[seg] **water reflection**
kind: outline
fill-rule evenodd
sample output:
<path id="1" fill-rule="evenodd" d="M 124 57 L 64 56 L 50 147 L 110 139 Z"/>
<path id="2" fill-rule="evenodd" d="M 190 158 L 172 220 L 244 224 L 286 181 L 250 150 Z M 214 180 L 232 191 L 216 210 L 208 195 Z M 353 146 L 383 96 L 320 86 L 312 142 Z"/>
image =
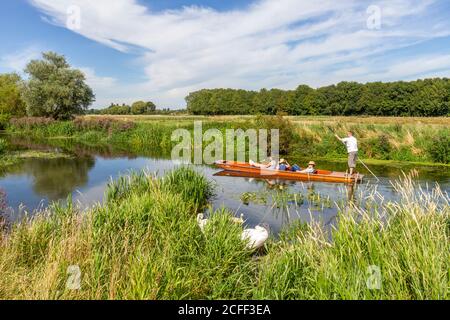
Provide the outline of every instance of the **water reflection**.
<path id="1" fill-rule="evenodd" d="M 64 198 L 74 190 L 81 188 L 87 185 L 89 179 L 88 174 L 90 170 L 95 164 L 95 159 L 90 156 L 84 156 L 79 158 L 69 159 L 64 158 L 47 160 L 45 159 L 30 159 L 25 161 L 14 174 L 18 174 L 25 173 L 34 177 L 32 182 L 34 192 L 38 195 L 49 200 L 54 201 Z"/>

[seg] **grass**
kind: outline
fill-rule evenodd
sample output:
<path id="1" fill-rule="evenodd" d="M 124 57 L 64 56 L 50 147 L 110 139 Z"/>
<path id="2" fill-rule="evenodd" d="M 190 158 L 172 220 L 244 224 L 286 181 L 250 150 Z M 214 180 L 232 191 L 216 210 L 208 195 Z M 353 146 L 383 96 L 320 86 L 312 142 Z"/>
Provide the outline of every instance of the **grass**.
<path id="1" fill-rule="evenodd" d="M 365 160 L 384 161 L 393 161 L 399 163 L 450 164 L 450 120 L 446 118 L 383 118 L 369 117 L 365 118 L 351 117 L 287 117 L 291 122 L 271 120 L 260 121 L 252 117 L 232 117 L 156 116 L 111 116 L 107 117 L 85 116 L 86 122 L 92 123 L 110 121 L 119 121 L 116 125 L 107 130 L 93 126 L 84 129 L 71 122 L 54 122 L 44 126 L 35 126 L 28 129 L 11 127 L 7 130 L 13 133 L 47 139 L 66 138 L 91 146 L 111 145 L 138 153 L 145 153 L 151 150 L 165 156 L 170 156 L 171 150 L 178 143 L 170 140 L 174 129 L 184 128 L 193 132 L 193 120 L 203 120 L 203 131 L 214 127 L 224 133 L 226 129 L 249 128 L 269 126 L 279 126 L 281 133 L 281 149 L 284 156 L 290 159 L 308 158 L 333 160 L 346 158 L 346 150 L 342 143 L 333 136 L 334 131 L 343 137 L 349 129 L 354 132 L 359 141 L 360 157 Z M 120 121 L 127 121 L 135 124 L 127 126 Z"/>
<path id="2" fill-rule="evenodd" d="M 414 125 L 421 124 L 425 124 L 448 125 L 449 121 L 449 117 L 382 117 L 360 116 L 287 116 L 287 118 L 293 122 L 300 124 L 333 124 L 338 122 L 346 123 L 379 124 L 402 124 L 400 125 L 410 124 Z M 197 120 L 220 122 L 244 122 L 253 119 L 254 115 L 241 115 L 237 116 L 233 115 L 221 116 L 208 116 L 186 115 L 100 115 L 87 115 L 86 118 L 94 118 L 105 117 L 117 120 L 140 122 L 168 122 L 172 121 L 181 122 L 185 121 L 190 122 Z"/>
<path id="3" fill-rule="evenodd" d="M 211 183 L 190 168 L 181 168 L 168 173 L 162 178 L 143 172 L 111 182 L 106 192 L 107 201 L 83 213 L 71 205 L 71 198 L 66 206 L 53 205 L 48 209 L 13 226 L 0 240 L 0 298 L 27 299 L 330 299 L 449 299 L 450 267 L 450 218 L 449 197 L 437 187 L 431 193 L 420 190 L 410 176 L 393 185 L 402 197 L 397 203 L 383 203 L 367 211 L 351 206 L 341 210 L 331 236 L 319 226 L 296 223 L 283 232 L 279 239 L 272 238 L 266 243 L 265 254 L 256 259 L 240 240 L 241 226 L 231 222 L 231 214 L 224 208 L 214 213 L 203 234 L 197 226 L 196 215 L 207 203 L 213 192 Z M 381 285 L 379 289 L 369 289 L 366 284 L 371 275 L 366 272 L 371 265 L 379 267 L 381 274 Z M 74 264 L 81 272 L 81 289 L 70 290 L 66 285 Z"/>

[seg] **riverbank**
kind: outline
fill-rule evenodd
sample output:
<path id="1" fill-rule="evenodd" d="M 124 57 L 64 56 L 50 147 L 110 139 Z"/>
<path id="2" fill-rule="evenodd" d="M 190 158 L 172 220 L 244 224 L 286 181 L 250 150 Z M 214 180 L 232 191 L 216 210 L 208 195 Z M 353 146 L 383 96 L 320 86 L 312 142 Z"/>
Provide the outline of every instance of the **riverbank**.
<path id="1" fill-rule="evenodd" d="M 450 118 L 373 118 L 289 117 L 282 118 L 272 117 L 205 117 L 183 116 L 178 117 L 156 116 L 134 116 L 121 117 L 85 116 L 74 121 L 62 122 L 52 122 L 43 124 L 17 121 L 8 128 L 9 133 L 43 139 L 70 139 L 89 145 L 112 145 L 135 152 L 142 152 L 151 149 L 168 156 L 177 142 L 171 141 L 171 136 L 174 130 L 184 128 L 193 133 L 193 120 L 203 121 L 203 131 L 214 128 L 224 133 L 226 129 L 273 128 L 280 129 L 280 142 L 282 155 L 290 159 L 306 158 L 334 160 L 344 158 L 346 153 L 344 146 L 334 136 L 334 131 L 344 137 L 347 130 L 352 130 L 359 140 L 360 157 L 368 162 L 375 161 L 389 161 L 411 163 L 425 165 L 450 163 Z"/>
<path id="2" fill-rule="evenodd" d="M 29 299 L 448 299 L 450 258 L 448 249 L 450 233 L 448 226 L 450 216 L 448 196 L 437 190 L 430 194 L 414 193 L 414 181 L 408 178 L 395 185 L 402 199 L 395 203 L 388 203 L 365 210 L 351 206 L 340 212 L 331 236 L 317 225 L 293 224 L 282 232 L 279 238 L 270 238 L 264 250 L 256 259 L 239 238 L 243 227 L 230 221 L 232 216 L 226 209 L 215 211 L 203 235 L 197 225 L 196 213 L 203 208 L 214 193 L 211 183 L 192 169 L 180 168 L 161 178 L 142 173 L 119 179 L 109 185 L 106 191 L 107 202 L 83 213 L 72 205 L 70 199 L 66 207 L 54 205 L 33 218 L 16 225 L 0 239 L 0 298 Z"/>

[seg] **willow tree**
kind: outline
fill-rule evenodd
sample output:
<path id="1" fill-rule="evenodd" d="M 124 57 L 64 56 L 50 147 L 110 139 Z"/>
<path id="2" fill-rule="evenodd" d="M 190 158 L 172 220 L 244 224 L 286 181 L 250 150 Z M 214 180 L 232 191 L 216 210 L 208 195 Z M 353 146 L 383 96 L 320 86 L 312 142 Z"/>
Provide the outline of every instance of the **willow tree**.
<path id="1" fill-rule="evenodd" d="M 30 77 L 25 83 L 23 92 L 23 96 L 27 106 L 27 114 L 31 116 L 38 116 L 51 117 L 55 119 L 64 120 L 69 119 L 78 114 L 83 114 L 95 99 L 92 89 L 85 83 L 86 79 L 84 74 L 79 70 L 71 68 L 64 57 L 53 52 L 45 52 L 42 60 L 33 60 L 26 66 L 25 71 Z"/>

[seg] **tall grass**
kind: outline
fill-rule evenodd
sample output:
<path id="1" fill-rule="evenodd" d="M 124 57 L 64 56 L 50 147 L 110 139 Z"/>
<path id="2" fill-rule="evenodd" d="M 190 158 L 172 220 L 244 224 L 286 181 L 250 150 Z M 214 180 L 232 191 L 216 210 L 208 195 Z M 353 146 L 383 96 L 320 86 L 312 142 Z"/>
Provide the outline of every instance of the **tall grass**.
<path id="1" fill-rule="evenodd" d="M 375 208 L 365 210 L 353 206 L 342 208 L 331 236 L 318 226 L 296 223 L 284 231 L 278 239 L 273 237 L 267 242 L 264 255 L 255 260 L 240 239 L 241 226 L 232 222 L 230 213 L 224 208 L 212 214 L 203 235 L 196 223 L 196 213 L 212 194 L 211 184 L 203 177 L 186 167 L 174 171 L 161 178 L 146 173 L 136 173 L 110 184 L 106 192 L 108 200 L 87 212 L 81 212 L 69 202 L 66 206 L 54 205 L 47 210 L 14 225 L 0 240 L 0 298 L 29 299 L 300 299 L 449 299 L 450 237 L 450 220 L 449 197 L 437 187 L 431 192 L 422 191 L 409 176 L 394 185 L 401 198 L 397 203 L 383 203 Z M 73 290 L 67 286 L 69 265 L 81 269 L 81 289 Z M 369 288 L 367 284 L 369 266 L 376 266 L 380 269 L 381 280 L 379 289 Z"/>
<path id="2" fill-rule="evenodd" d="M 313 158 L 340 159 L 345 158 L 346 150 L 342 143 L 334 137 L 334 131 L 343 137 L 351 129 L 359 140 L 360 158 L 371 159 L 436 163 L 449 163 L 450 137 L 449 120 L 444 118 L 419 120 L 397 119 L 382 118 L 383 122 L 376 118 L 365 118 L 360 121 L 356 118 L 338 118 L 339 121 L 331 121 L 335 118 L 317 117 L 304 118 L 294 117 L 267 117 L 222 118 L 200 118 L 196 120 L 203 120 L 203 131 L 214 128 L 224 133 L 226 129 L 249 128 L 280 129 L 280 150 L 283 155 L 293 159 L 304 158 Z M 168 156 L 177 142 L 170 139 L 175 129 L 183 128 L 193 132 L 193 122 L 184 118 L 162 121 L 140 121 L 138 117 L 130 118 L 136 122 L 124 121 L 120 118 L 94 117 L 84 117 L 71 122 L 51 122 L 45 125 L 39 125 L 40 121 L 32 121 L 27 118 L 23 121 L 17 120 L 11 124 L 8 130 L 13 133 L 42 138 L 66 137 L 88 145 L 110 145 L 135 152 L 144 153 L 157 150 L 160 154 Z"/>
<path id="3" fill-rule="evenodd" d="M 318 228 L 310 227 L 286 241 L 275 244 L 261 266 L 260 285 L 255 291 L 256 298 L 294 299 L 449 299 L 449 272 L 450 263 L 449 242 L 450 238 L 449 219 L 449 197 L 436 188 L 431 195 L 422 191 L 414 192 L 414 183 L 408 178 L 395 186 L 402 195 L 400 202 L 385 205 L 380 211 L 370 212 L 354 208 L 341 213 L 336 226 L 332 233 L 332 242 L 328 242 L 328 237 Z M 366 283 L 370 276 L 370 266 L 375 266 L 381 270 L 380 289 L 369 288 Z"/>

